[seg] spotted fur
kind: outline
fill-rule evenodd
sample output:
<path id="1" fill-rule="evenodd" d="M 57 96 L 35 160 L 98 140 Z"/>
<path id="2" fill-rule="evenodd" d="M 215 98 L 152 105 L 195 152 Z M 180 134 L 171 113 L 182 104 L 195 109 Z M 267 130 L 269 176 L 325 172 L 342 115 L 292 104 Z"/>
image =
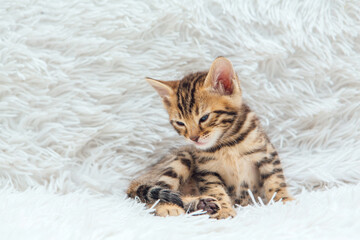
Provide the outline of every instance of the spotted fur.
<path id="1" fill-rule="evenodd" d="M 228 59 L 221 57 L 215 60 L 208 72 L 200 72 L 187 75 L 181 81 L 163 81 L 148 79 L 148 81 L 162 97 L 164 105 L 169 114 L 170 123 L 179 134 L 183 136 L 191 145 L 179 149 L 169 154 L 154 165 L 150 167 L 138 178 L 131 183 L 127 192 L 130 197 L 138 196 L 142 201 L 150 205 L 160 198 L 160 203 L 156 207 L 156 214 L 161 216 L 176 215 L 201 209 L 207 212 L 211 217 L 220 219 L 235 216 L 234 204 L 245 206 L 252 202 L 248 189 L 251 190 L 256 200 L 259 196 L 268 202 L 275 194 L 274 200 L 288 201 L 293 199 L 288 192 L 281 163 L 278 154 L 261 127 L 258 119 L 254 112 L 243 102 L 239 79 L 234 71 L 231 63 Z"/>

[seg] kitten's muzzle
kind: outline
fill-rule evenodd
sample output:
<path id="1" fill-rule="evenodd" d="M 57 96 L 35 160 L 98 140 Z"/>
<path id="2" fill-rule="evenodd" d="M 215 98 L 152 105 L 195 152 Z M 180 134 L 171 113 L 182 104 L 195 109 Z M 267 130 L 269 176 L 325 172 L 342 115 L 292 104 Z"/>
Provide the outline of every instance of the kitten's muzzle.
<path id="1" fill-rule="evenodd" d="M 199 138 L 199 136 L 191 136 L 190 139 L 195 142 L 198 142 Z"/>

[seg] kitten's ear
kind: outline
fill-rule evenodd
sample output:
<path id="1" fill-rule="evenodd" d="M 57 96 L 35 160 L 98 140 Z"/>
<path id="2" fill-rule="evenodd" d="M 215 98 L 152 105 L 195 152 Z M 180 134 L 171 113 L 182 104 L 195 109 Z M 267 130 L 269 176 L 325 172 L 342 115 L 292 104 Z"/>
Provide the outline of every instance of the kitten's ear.
<path id="1" fill-rule="evenodd" d="M 237 79 L 236 74 L 230 61 L 224 57 L 217 57 L 213 62 L 211 66 L 208 74 L 205 81 L 205 87 L 209 88 L 213 91 L 217 92 L 223 95 L 231 95 L 239 89 L 239 83 Z"/>
<path id="2" fill-rule="evenodd" d="M 155 89 L 162 98 L 167 98 L 171 95 L 175 93 L 175 89 L 177 85 L 178 81 L 165 81 L 157 80 L 150 78 L 147 77 L 146 79 L 149 84 Z"/>

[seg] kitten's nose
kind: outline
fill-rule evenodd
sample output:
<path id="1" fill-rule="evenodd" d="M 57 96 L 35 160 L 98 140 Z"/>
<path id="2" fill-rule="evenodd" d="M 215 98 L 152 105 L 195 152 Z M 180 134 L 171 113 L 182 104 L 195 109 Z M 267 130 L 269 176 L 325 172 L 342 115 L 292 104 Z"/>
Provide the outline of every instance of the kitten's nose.
<path id="1" fill-rule="evenodd" d="M 191 136 L 190 139 L 195 142 L 198 142 L 199 138 L 199 136 Z"/>

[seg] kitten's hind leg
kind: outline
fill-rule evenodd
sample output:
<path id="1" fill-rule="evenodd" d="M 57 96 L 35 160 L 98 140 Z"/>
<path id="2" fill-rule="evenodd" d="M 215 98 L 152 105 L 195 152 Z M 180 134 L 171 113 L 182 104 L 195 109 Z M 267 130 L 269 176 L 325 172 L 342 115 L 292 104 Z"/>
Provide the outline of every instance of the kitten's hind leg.
<path id="1" fill-rule="evenodd" d="M 149 204 L 153 204 L 159 199 L 161 204 L 157 207 L 154 207 L 160 216 L 166 216 L 166 213 L 172 214 L 173 205 L 177 205 L 179 208 L 183 208 L 183 203 L 180 194 L 179 189 L 189 177 L 192 169 L 194 160 L 191 152 L 185 149 L 181 149 L 176 152 L 170 154 L 165 158 L 161 160 L 150 168 L 147 173 L 132 182 L 127 191 L 128 196 L 134 198 L 137 196 L 141 201 Z M 180 213 L 182 211 L 174 211 Z"/>

